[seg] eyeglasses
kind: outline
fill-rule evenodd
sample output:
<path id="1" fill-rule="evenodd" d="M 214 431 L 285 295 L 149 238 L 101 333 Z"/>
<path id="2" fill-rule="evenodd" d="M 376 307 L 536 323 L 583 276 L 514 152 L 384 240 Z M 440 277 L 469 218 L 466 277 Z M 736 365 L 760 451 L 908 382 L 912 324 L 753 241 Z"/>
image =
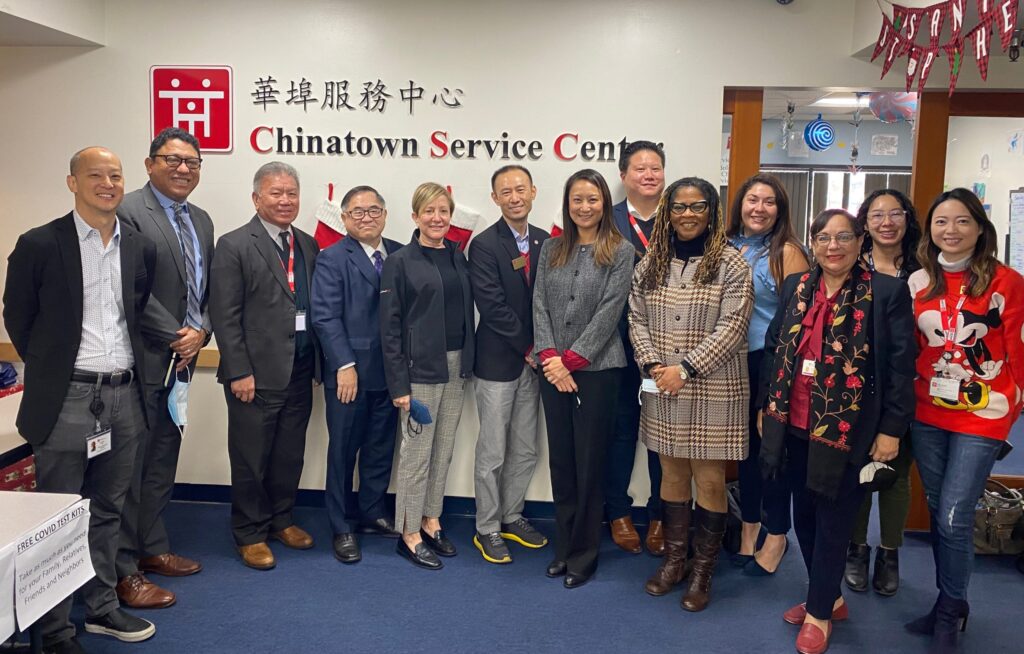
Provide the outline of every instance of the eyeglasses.
<path id="1" fill-rule="evenodd" d="M 373 219 L 380 218 L 383 214 L 383 210 L 381 207 L 373 206 L 366 209 L 360 208 L 356 208 L 346 212 L 350 216 L 356 220 L 360 220 L 367 216 Z"/>
<path id="2" fill-rule="evenodd" d="M 901 223 L 905 221 L 906 217 L 906 212 L 901 209 L 895 209 L 897 210 L 892 210 L 887 213 L 881 211 L 873 212 L 867 215 L 868 222 L 876 225 L 881 223 L 887 217 L 894 223 Z"/>
<path id="3" fill-rule="evenodd" d="M 813 237 L 813 240 L 816 245 L 827 248 L 833 239 L 840 245 L 843 246 L 847 245 L 854 241 L 857 237 L 854 233 L 848 232 L 841 232 L 833 236 L 829 234 L 820 233 Z"/>
<path id="4" fill-rule="evenodd" d="M 197 157 L 193 158 L 183 158 L 176 155 L 156 154 L 155 153 L 154 158 L 159 157 L 163 158 L 168 166 L 172 168 L 177 168 L 184 162 L 188 169 L 193 170 L 200 170 L 202 159 Z"/>
<path id="5" fill-rule="evenodd" d="M 707 201 L 700 201 L 689 204 L 683 203 L 672 203 L 670 206 L 670 211 L 672 215 L 679 216 L 683 215 L 689 209 L 694 215 L 701 215 L 707 211 L 709 204 Z"/>

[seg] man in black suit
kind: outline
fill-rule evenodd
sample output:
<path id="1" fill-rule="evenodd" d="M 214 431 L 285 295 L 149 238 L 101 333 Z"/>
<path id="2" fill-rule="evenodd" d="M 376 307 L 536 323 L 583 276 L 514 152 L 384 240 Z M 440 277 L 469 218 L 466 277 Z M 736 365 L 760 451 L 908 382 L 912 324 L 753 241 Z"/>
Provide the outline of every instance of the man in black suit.
<path id="1" fill-rule="evenodd" d="M 474 374 L 480 429 L 475 455 L 474 476 L 477 511 L 474 544 L 488 563 L 510 563 L 512 559 L 504 538 L 530 548 L 541 548 L 548 542 L 522 515 L 526 492 L 536 466 L 539 431 L 539 389 L 535 362 L 531 355 L 533 347 L 532 296 L 541 247 L 550 234 L 527 223 L 537 191 L 527 168 L 515 164 L 498 168 L 491 178 L 492 198 L 501 211 L 501 219 L 474 238 L 469 249 L 470 276 L 480 319 L 477 327 Z"/>
<path id="2" fill-rule="evenodd" d="M 171 497 L 184 425 L 175 424 L 167 405 L 172 392 L 186 396 L 198 351 L 209 339 L 212 329 L 207 308 L 209 274 L 213 251 L 213 223 L 205 211 L 187 200 L 200 180 L 201 157 L 198 139 L 178 127 L 169 127 L 160 132 L 151 144 L 145 164 L 150 181 L 144 187 L 126 195 L 117 213 L 156 244 L 157 261 L 151 297 L 139 321 L 144 335 L 146 365 L 143 386 L 151 427 L 138 449 L 132 485 L 125 503 L 117 561 L 118 597 L 122 604 L 137 608 L 162 608 L 175 603 L 175 594 L 149 581 L 143 573 L 148 572 L 169 576 L 187 576 L 200 571 L 200 563 L 172 553 L 162 513 Z"/>
<path id="3" fill-rule="evenodd" d="M 250 567 L 263 570 L 275 567 L 274 557 L 266 543 L 268 535 L 295 549 L 312 548 L 313 537 L 293 523 L 292 511 L 303 465 L 306 431 L 312 407 L 312 382 L 320 378 L 319 347 L 314 334 L 307 329 L 312 272 L 319 249 L 314 239 L 292 225 L 299 212 L 299 179 L 294 167 L 277 161 L 262 165 L 254 177 L 252 197 L 257 214 L 245 225 L 221 237 L 217 244 L 211 274 L 209 308 L 220 354 L 218 378 L 224 387 L 228 410 L 228 442 L 232 484 L 232 531 L 243 562 Z"/>
<path id="4" fill-rule="evenodd" d="M 606 511 L 614 542 L 623 550 L 633 553 L 642 552 L 640 538 L 631 519 L 632 498 L 628 494 L 635 459 L 639 428 L 640 408 L 637 400 L 641 379 L 629 338 L 626 306 L 620 321 L 619 329 L 627 357 L 627 366 L 624 370 L 620 390 L 615 430 L 608 455 L 605 488 Z M 665 156 L 662 147 L 650 141 L 634 141 L 623 148 L 618 164 L 626 198 L 613 207 L 614 222 L 623 237 L 632 243 L 637 252 L 635 263 L 646 253 L 659 201 L 665 185 L 664 172 Z M 649 551 L 658 557 L 664 553 L 664 540 L 662 530 L 660 490 L 661 474 L 660 461 L 655 453 L 646 451 L 651 490 L 648 506 L 649 527 L 646 542 Z"/>
<path id="5" fill-rule="evenodd" d="M 115 559 L 122 507 L 129 485 L 138 441 L 148 427 L 138 381 L 145 366 L 139 318 L 150 294 L 155 262 L 155 246 L 126 222 L 116 219 L 116 209 L 124 194 L 121 160 L 106 148 L 89 147 L 73 155 L 66 184 L 75 196 L 74 212 L 22 234 L 10 256 L 3 301 L 5 326 L 25 366 L 24 391 L 17 419 L 18 432 L 32 445 L 36 468 L 37 487 L 40 492 L 79 494 L 90 500 L 89 547 L 95 575 L 81 590 L 86 606 L 85 630 L 132 642 L 148 639 L 156 632 L 151 623 L 121 611 L 115 590 Z M 83 652 L 69 618 L 73 600 L 70 596 L 38 620 L 45 652 L 66 653 Z"/>
<path id="6" fill-rule="evenodd" d="M 346 193 L 340 206 L 347 237 L 318 255 L 312 285 L 311 322 L 323 351 L 324 389 L 329 440 L 326 486 L 326 507 L 332 530 L 335 558 L 344 563 L 357 563 L 362 557 L 353 529 L 358 519 L 361 531 L 398 537 L 385 503 L 394 454 L 397 420 L 397 411 L 388 392 L 384 372 L 379 319 L 380 277 L 386 257 L 400 248 L 401 243 L 381 237 L 387 218 L 385 200 L 370 186 L 357 186 Z M 353 477 L 357 456 L 359 464 L 359 493 L 353 493 Z"/>

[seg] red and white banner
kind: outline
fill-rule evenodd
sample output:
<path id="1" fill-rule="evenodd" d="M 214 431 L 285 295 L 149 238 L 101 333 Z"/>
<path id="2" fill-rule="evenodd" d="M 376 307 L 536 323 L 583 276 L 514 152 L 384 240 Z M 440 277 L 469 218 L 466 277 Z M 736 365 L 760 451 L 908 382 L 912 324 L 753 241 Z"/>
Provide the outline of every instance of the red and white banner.
<path id="1" fill-rule="evenodd" d="M 927 48 L 923 50 L 919 64 L 919 70 L 918 75 L 919 79 L 918 86 L 918 93 L 923 92 L 929 75 L 936 59 L 938 59 L 938 48 Z"/>
<path id="2" fill-rule="evenodd" d="M 906 13 L 905 27 L 902 31 L 907 41 L 913 44 L 921 30 L 922 21 L 923 22 L 926 9 L 909 8 L 911 9 L 905 9 Z"/>
<path id="3" fill-rule="evenodd" d="M 892 21 L 888 17 L 883 14 L 883 21 L 870 61 L 874 61 L 886 48 L 895 31 Z"/>
<path id="4" fill-rule="evenodd" d="M 947 55 L 950 69 L 949 82 L 949 95 L 952 96 L 962 66 L 963 58 L 963 40 L 956 40 L 945 45 L 943 48 Z"/>
<path id="5" fill-rule="evenodd" d="M 990 22 L 994 17 L 997 10 L 997 0 L 977 0 L 977 5 L 979 18 L 979 22 Z"/>
<path id="6" fill-rule="evenodd" d="M 914 81 L 917 76 L 923 50 L 920 46 L 912 45 L 910 49 L 906 74 L 906 90 L 908 93 L 911 91 Z"/>
<path id="7" fill-rule="evenodd" d="M 1016 28 L 1018 11 L 1019 7 L 1018 0 L 1002 0 L 997 6 L 994 18 L 996 30 L 1000 34 L 1001 48 L 1005 52 L 1009 46 L 1014 32 Z"/>
<path id="8" fill-rule="evenodd" d="M 966 6 L 966 0 L 948 0 L 948 11 L 950 22 L 951 35 L 950 42 L 958 42 L 963 32 L 963 25 Z"/>
<path id="9" fill-rule="evenodd" d="M 884 78 L 893 64 L 896 58 L 903 54 L 905 41 L 898 32 L 894 32 L 891 40 L 888 45 L 885 59 L 883 63 L 881 77 Z"/>
<path id="10" fill-rule="evenodd" d="M 944 3 L 937 5 L 933 5 L 925 10 L 925 15 L 928 30 L 930 47 L 935 48 L 939 45 L 944 21 L 948 8 L 948 4 Z"/>
<path id="11" fill-rule="evenodd" d="M 987 76 L 990 52 L 989 47 L 990 38 L 989 25 L 988 21 L 983 20 L 965 36 L 965 47 L 969 48 L 975 59 L 981 76 L 983 80 L 987 80 Z"/>

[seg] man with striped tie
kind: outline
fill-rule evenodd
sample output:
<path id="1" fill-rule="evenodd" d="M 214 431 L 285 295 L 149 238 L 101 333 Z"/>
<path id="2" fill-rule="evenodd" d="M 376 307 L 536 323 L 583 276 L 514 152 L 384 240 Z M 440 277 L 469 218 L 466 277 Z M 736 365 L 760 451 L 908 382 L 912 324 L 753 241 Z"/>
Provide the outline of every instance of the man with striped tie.
<path id="1" fill-rule="evenodd" d="M 185 577 L 200 571 L 200 563 L 172 553 L 162 514 L 172 494 L 185 415 L 172 417 L 167 401 L 187 391 L 199 349 L 209 341 L 212 329 L 207 308 L 207 292 L 214 239 L 213 223 L 207 213 L 187 200 L 199 182 L 202 159 L 197 138 L 179 127 L 164 128 L 153 140 L 145 163 L 150 181 L 144 187 L 126 195 L 117 213 L 157 245 L 157 262 L 152 294 L 141 318 L 146 363 L 142 387 L 151 419 L 149 432 L 140 442 L 131 486 L 124 507 L 117 563 L 117 593 L 121 603 L 134 608 L 162 608 L 175 603 L 175 594 L 151 582 L 143 573 Z"/>

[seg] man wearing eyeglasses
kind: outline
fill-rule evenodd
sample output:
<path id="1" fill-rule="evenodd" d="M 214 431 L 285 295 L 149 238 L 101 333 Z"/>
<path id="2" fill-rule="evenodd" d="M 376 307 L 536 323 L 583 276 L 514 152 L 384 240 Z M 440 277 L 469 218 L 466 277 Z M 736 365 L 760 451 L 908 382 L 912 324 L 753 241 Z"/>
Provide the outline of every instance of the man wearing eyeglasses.
<path id="1" fill-rule="evenodd" d="M 212 330 L 207 305 L 214 236 L 213 222 L 205 211 L 188 200 L 199 182 L 202 159 L 197 138 L 176 126 L 161 131 L 152 142 L 145 165 L 150 180 L 145 186 L 126 195 L 117 213 L 156 244 L 157 260 L 152 294 L 141 318 L 145 360 L 143 393 L 151 419 L 149 431 L 139 445 L 130 489 L 125 502 L 116 564 L 118 577 L 117 593 L 121 603 L 134 608 L 163 608 L 176 602 L 175 594 L 150 581 L 144 573 L 178 577 L 200 572 L 200 563 L 173 553 L 162 515 L 172 493 L 182 436 L 168 405 L 169 398 L 187 403 L 187 391 L 199 349 L 209 341 Z M 185 419 L 177 415 L 179 424 Z"/>
<path id="2" fill-rule="evenodd" d="M 402 244 L 382 237 L 387 215 L 384 198 L 371 186 L 355 186 L 342 198 L 342 218 L 348 237 L 321 252 L 317 260 L 312 282 L 311 319 L 323 351 L 324 388 L 329 439 L 326 487 L 326 507 L 333 534 L 334 557 L 349 565 L 362 559 L 355 531 L 398 537 L 385 502 L 394 453 L 397 413 L 388 391 L 384 375 L 379 322 L 380 277 L 384 260 Z M 359 493 L 353 492 L 353 478 L 357 456 L 359 464 Z"/>

